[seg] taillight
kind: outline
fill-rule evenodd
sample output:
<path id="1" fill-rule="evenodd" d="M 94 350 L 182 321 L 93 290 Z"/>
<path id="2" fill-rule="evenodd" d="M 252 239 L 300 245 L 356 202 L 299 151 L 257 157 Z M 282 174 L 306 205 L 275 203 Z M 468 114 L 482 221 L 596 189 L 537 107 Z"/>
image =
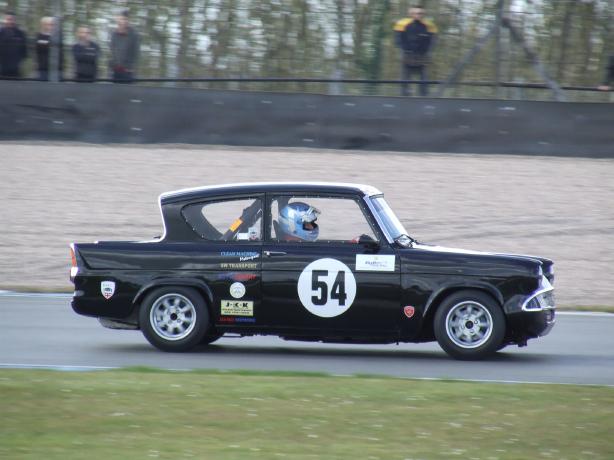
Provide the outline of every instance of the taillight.
<path id="1" fill-rule="evenodd" d="M 70 280 L 73 281 L 76 276 L 78 272 L 78 266 L 74 248 L 74 247 L 71 243 L 70 247 L 71 263 L 70 276 Z"/>

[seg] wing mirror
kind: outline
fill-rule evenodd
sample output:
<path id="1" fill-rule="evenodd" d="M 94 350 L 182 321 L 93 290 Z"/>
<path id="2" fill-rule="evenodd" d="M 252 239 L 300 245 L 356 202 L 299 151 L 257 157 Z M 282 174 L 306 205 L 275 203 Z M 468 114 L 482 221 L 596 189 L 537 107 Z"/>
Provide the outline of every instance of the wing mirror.
<path id="1" fill-rule="evenodd" d="M 411 248 L 413 245 L 413 240 L 407 235 L 399 235 L 394 241 L 396 244 L 403 248 Z"/>

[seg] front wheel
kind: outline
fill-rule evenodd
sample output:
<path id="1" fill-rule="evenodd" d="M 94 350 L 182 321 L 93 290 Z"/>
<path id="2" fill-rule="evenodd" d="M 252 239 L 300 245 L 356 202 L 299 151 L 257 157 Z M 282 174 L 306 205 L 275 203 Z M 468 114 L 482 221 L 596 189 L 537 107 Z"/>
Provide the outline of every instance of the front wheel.
<path id="1" fill-rule="evenodd" d="M 215 332 L 211 332 L 207 334 L 206 334 L 202 340 L 201 343 L 203 345 L 208 345 L 215 342 L 220 339 L 223 335 L 223 334 Z"/>
<path id="2" fill-rule="evenodd" d="M 157 348 L 164 351 L 175 352 L 187 351 L 201 343 L 209 328 L 209 321 L 206 303 L 200 294 L 195 289 L 184 287 L 164 287 L 153 291 L 144 298 L 139 313 L 139 319 L 141 330 L 148 341 Z"/>
<path id="3" fill-rule="evenodd" d="M 452 357 L 463 360 L 472 360 L 481 359 L 493 354 L 502 346 L 505 335 L 506 323 L 503 311 L 494 299 L 483 292 L 467 290 L 455 293 L 445 299 L 437 310 L 434 320 L 434 332 L 440 346 Z"/>

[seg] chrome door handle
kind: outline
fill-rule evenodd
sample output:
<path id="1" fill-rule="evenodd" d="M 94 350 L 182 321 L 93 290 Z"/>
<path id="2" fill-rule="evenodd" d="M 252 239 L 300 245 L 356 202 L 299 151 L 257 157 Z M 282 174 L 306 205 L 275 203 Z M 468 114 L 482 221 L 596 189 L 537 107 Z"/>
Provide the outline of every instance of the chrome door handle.
<path id="1" fill-rule="evenodd" d="M 264 255 L 267 257 L 270 257 L 283 256 L 287 254 L 286 252 L 278 251 L 264 251 Z"/>

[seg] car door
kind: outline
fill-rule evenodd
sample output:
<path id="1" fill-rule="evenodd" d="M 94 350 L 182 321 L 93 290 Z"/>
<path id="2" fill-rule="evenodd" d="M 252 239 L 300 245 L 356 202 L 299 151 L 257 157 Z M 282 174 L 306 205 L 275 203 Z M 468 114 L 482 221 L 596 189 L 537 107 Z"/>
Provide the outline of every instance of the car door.
<path id="1" fill-rule="evenodd" d="M 332 336 L 349 333 L 362 335 L 385 336 L 396 334 L 400 308 L 400 262 L 393 249 L 384 239 L 360 197 L 351 195 L 326 196 L 293 194 L 287 195 L 267 196 L 267 211 L 262 263 L 262 319 L 270 326 L 303 335 Z M 317 219 L 318 233 L 315 241 L 306 241 L 288 233 L 282 226 L 280 214 L 285 206 L 291 206 L 295 203 L 300 203 L 319 212 Z"/>
<path id="2" fill-rule="evenodd" d="M 204 280 L 212 292 L 211 316 L 215 326 L 233 328 L 251 328 L 259 326 L 259 312 L 261 305 L 261 265 L 263 222 L 262 215 L 264 195 L 250 195 L 218 198 L 192 204 L 182 208 L 182 214 L 185 220 L 200 237 L 202 241 L 188 245 L 185 250 L 190 252 L 190 262 L 186 268 L 191 271 L 196 270 Z"/>

